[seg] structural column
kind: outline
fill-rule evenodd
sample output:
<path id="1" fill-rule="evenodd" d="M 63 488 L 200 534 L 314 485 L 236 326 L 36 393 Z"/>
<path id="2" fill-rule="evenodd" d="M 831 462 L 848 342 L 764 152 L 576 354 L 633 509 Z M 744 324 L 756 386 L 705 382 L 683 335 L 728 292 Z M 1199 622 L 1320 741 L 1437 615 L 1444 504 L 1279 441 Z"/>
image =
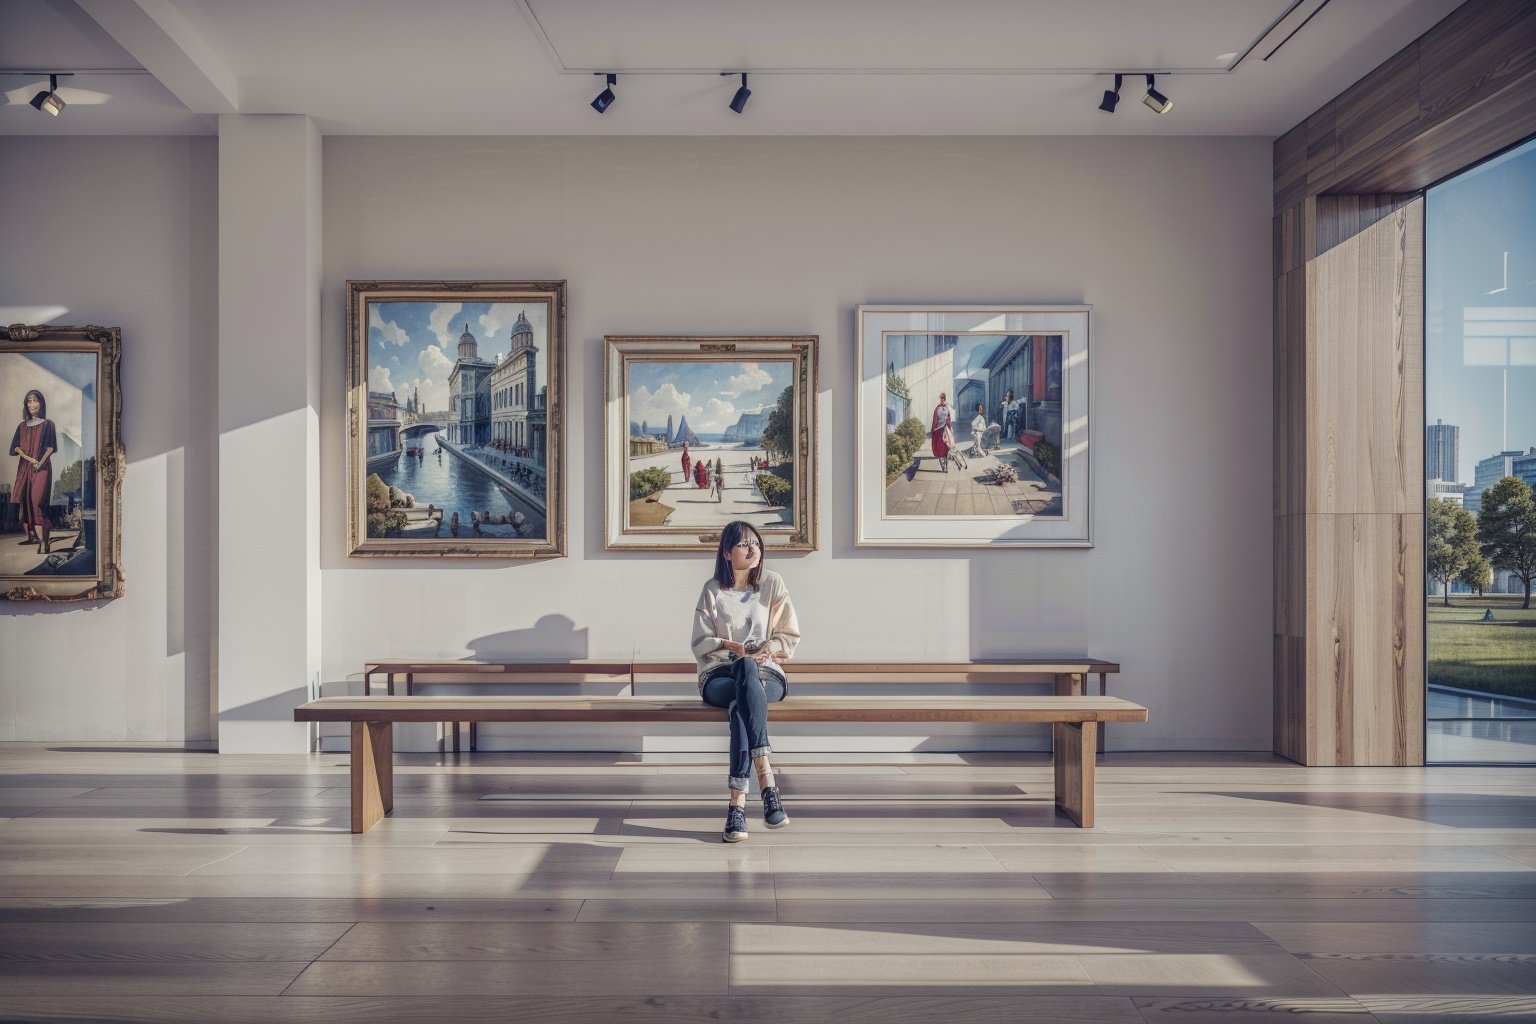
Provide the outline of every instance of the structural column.
<path id="1" fill-rule="evenodd" d="M 219 270 L 218 671 L 219 747 L 222 752 L 290 753 L 306 750 L 307 726 L 292 722 L 292 709 L 306 698 L 320 665 L 319 476 L 318 418 L 321 263 L 321 138 L 312 121 L 303 115 L 223 115 L 219 119 Z"/>

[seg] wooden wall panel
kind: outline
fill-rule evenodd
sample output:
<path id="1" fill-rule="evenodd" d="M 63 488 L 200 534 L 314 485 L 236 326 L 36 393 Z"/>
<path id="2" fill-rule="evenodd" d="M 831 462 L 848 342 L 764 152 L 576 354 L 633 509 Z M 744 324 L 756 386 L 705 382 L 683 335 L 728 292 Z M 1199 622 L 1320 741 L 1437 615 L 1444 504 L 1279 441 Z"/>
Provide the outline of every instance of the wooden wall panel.
<path id="1" fill-rule="evenodd" d="M 1536 5 L 1527 0 L 1493 0 L 1489 2 L 1467 4 L 1453 12 L 1422 38 L 1420 49 L 1420 130 L 1427 130 L 1490 98 L 1536 71 Z"/>
<path id="2" fill-rule="evenodd" d="M 1274 634 L 1283 636 L 1304 637 L 1307 629 L 1306 580 L 1306 517 L 1300 514 L 1274 517 L 1274 569 L 1276 584 L 1274 607 Z"/>
<path id="3" fill-rule="evenodd" d="M 1312 260 L 1306 271 L 1306 426 L 1309 443 L 1305 495 L 1307 512 L 1344 513 L 1422 512 L 1422 481 L 1408 476 L 1412 465 L 1422 466 L 1422 327 L 1410 338 L 1412 327 L 1404 318 L 1407 306 L 1422 303 L 1422 204 L 1404 208 Z"/>
<path id="4" fill-rule="evenodd" d="M 1323 183 L 1331 180 L 1336 172 L 1338 149 L 1336 126 L 1336 102 L 1331 101 L 1303 122 L 1307 137 L 1307 194 L 1313 195 L 1321 191 Z"/>
<path id="5" fill-rule="evenodd" d="M 1394 148 L 1417 133 L 1419 116 L 1419 50 L 1416 42 L 1407 47 L 1362 78 L 1337 98 L 1334 111 L 1337 154 L 1332 175 L 1316 175 L 1316 185 L 1333 177 L 1344 177 L 1375 162 L 1381 152 Z"/>
<path id="6" fill-rule="evenodd" d="M 1273 742 L 1274 753 L 1307 764 L 1306 700 L 1307 694 L 1305 666 L 1306 642 L 1303 638 L 1275 635 L 1274 642 Z"/>
<path id="7" fill-rule="evenodd" d="M 1422 514 L 1320 514 L 1306 516 L 1307 604 L 1305 763 L 1312 765 L 1421 765 L 1424 703 L 1422 582 Z"/>
<path id="8" fill-rule="evenodd" d="M 1299 514 L 1305 510 L 1308 433 L 1305 414 L 1306 396 L 1305 269 L 1299 269 L 1282 276 L 1276 283 L 1275 293 L 1273 361 L 1273 411 L 1275 426 L 1272 465 L 1274 477 L 1273 512 L 1276 516 Z"/>
<path id="9" fill-rule="evenodd" d="M 1274 186 L 1275 193 L 1274 208 L 1276 213 L 1299 201 L 1308 194 L 1307 131 L 1306 124 L 1302 123 L 1276 141 L 1273 148 Z"/>

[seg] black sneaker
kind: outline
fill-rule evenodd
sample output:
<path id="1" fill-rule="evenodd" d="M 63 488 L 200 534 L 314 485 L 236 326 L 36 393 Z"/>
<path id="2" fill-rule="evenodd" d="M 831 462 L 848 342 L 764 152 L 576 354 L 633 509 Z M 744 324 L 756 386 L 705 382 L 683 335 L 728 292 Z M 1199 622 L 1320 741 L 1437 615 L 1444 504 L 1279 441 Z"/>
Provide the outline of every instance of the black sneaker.
<path id="1" fill-rule="evenodd" d="M 746 826 L 745 808 L 729 804 L 726 822 L 722 837 L 723 841 L 729 843 L 739 842 L 749 838 Z"/>
<path id="2" fill-rule="evenodd" d="M 762 797 L 764 812 L 764 823 L 768 828 L 775 829 L 783 827 L 789 823 L 789 817 L 785 810 L 777 787 L 767 787 L 762 790 Z"/>

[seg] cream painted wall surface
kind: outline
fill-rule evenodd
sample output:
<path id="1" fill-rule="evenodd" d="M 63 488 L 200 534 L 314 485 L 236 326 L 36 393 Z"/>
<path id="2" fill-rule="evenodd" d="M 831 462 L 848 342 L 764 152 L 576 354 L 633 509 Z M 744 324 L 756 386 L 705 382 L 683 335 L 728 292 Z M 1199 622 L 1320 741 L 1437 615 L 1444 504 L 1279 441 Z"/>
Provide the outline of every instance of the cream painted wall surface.
<path id="1" fill-rule="evenodd" d="M 959 659 L 1082 654 L 1124 663 L 1113 691 L 1149 706 L 1148 724 L 1111 730 L 1114 748 L 1268 749 L 1270 744 L 1271 595 L 1270 142 L 1264 139 L 924 138 L 329 138 L 325 140 L 322 450 L 323 678 L 354 678 L 366 658 L 686 657 L 690 610 L 710 565 L 698 556 L 605 552 L 602 515 L 602 339 L 605 334 L 818 334 L 822 550 L 776 559 L 800 610 L 803 658 Z M 419 279 L 566 279 L 569 283 L 570 558 L 533 563 L 352 560 L 345 555 L 345 281 Z M 891 303 L 1092 303 L 1093 550 L 911 551 L 855 547 L 853 453 L 856 305 Z M 1011 745 L 994 731 L 909 735 L 811 727 L 775 739 L 780 748 L 939 749 Z M 577 729 L 537 736 L 485 730 L 481 745 L 707 750 L 724 739 Z M 423 742 L 423 731 L 400 738 L 402 748 Z"/>
<path id="2" fill-rule="evenodd" d="M 0 602 L 0 740 L 211 741 L 211 647 L 215 623 L 214 505 L 217 267 L 216 140 L 209 138 L 10 138 L 0 148 L 0 176 L 12 186 L 0 193 L 0 219 L 7 243 L 0 247 L 0 300 L 5 322 L 38 321 L 40 307 L 54 324 L 119 326 L 123 337 L 123 439 L 129 459 L 123 491 L 125 595 L 116 601 L 76 606 Z"/>

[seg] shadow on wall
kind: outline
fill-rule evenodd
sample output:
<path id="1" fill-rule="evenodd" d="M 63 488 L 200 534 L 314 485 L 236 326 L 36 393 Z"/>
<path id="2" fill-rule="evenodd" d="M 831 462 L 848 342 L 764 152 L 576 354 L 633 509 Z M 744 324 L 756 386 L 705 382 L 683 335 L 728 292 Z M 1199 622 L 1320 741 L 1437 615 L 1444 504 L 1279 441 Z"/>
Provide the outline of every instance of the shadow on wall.
<path id="1" fill-rule="evenodd" d="M 475 638 L 466 645 L 469 651 L 466 661 L 501 661 L 534 660 L 558 661 L 584 659 L 588 657 L 589 643 L 587 628 L 577 629 L 571 619 L 563 615 L 546 615 L 537 620 L 533 628 L 506 631 Z"/>

